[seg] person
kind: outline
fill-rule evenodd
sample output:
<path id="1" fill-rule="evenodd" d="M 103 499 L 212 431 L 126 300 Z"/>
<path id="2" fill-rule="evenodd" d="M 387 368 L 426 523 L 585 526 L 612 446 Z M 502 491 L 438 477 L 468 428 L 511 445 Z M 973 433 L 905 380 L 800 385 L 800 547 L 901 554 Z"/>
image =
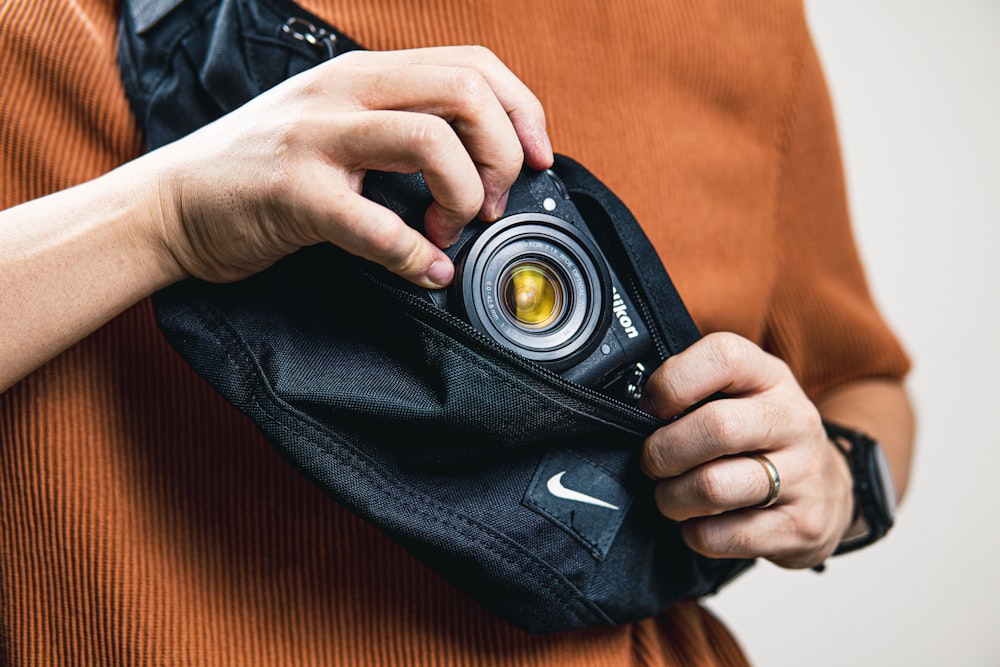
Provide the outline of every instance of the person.
<path id="1" fill-rule="evenodd" d="M 14 0 L 0 13 L 2 209 L 0 216 L 0 400 L 4 664 L 369 664 L 745 664 L 738 646 L 724 626 L 694 600 L 631 626 L 531 637 L 493 618 L 370 526 L 349 514 L 283 463 L 248 422 L 200 381 L 158 335 L 148 296 L 189 275 L 215 281 L 238 281 L 305 245 L 332 242 L 425 286 L 447 285 L 454 271 L 442 250 L 471 218 L 495 219 L 522 164 L 542 169 L 552 162 L 553 146 L 585 164 L 627 203 L 646 230 L 706 337 L 653 372 L 642 407 L 667 420 L 721 390 L 731 398 L 703 405 L 653 433 L 642 447 L 643 470 L 657 481 L 655 500 L 662 514 L 680 522 L 689 547 L 711 557 L 763 557 L 785 567 L 805 568 L 824 563 L 850 528 L 854 509 L 850 470 L 823 430 L 821 417 L 874 434 L 888 453 L 898 495 L 905 492 L 913 436 L 912 415 L 902 380 L 910 362 L 872 303 L 851 237 L 833 117 L 802 7 L 788 2 L 649 3 L 634 9 L 603 3 L 446 0 L 438 5 L 316 0 L 302 3 L 374 51 L 348 53 L 297 76 L 184 139 L 146 154 L 115 70 L 115 1 L 36 3 Z M 367 169 L 422 171 L 434 197 L 424 238 L 358 192 Z M 760 507 L 773 488 L 763 466 L 746 454 L 763 454 L 780 473 L 781 491 L 773 506 Z"/>

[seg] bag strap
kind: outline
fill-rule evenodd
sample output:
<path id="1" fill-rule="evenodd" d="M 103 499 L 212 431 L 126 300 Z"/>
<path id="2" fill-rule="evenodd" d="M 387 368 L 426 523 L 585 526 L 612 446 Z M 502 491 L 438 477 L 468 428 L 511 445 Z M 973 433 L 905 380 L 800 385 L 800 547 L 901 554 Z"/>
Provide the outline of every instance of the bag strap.
<path id="1" fill-rule="evenodd" d="M 291 76 L 342 53 L 362 48 L 358 43 L 290 0 L 124 0 L 119 19 L 119 60 L 125 91 L 150 147 L 156 147 L 175 140 L 216 119 Z M 179 74 L 194 65 L 197 79 Z"/>
<path id="2" fill-rule="evenodd" d="M 701 333 L 689 313 L 655 249 L 626 205 L 606 186 L 583 166 L 566 156 L 557 154 L 554 170 L 560 177 L 584 215 L 602 215 L 615 233 L 604 234 L 599 240 L 602 250 L 609 254 L 622 254 L 630 260 L 623 265 L 634 270 L 634 275 L 627 277 L 619 276 L 624 280 L 631 278 L 630 290 L 639 294 L 638 302 L 651 305 L 649 312 L 643 313 L 644 320 L 656 329 L 656 334 L 669 346 L 663 358 L 679 353 L 701 337 Z M 621 272 L 620 265 L 615 266 Z"/>

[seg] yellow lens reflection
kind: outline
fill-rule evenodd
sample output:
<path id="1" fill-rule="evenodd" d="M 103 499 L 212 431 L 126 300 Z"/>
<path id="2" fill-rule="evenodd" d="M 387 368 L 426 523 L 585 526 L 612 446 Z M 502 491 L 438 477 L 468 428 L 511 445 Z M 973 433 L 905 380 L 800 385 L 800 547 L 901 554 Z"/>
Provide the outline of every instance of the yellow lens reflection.
<path id="1" fill-rule="evenodd" d="M 533 329 L 544 328 L 557 319 L 561 312 L 563 299 L 561 285 L 551 269 L 535 262 L 524 262 L 513 268 L 506 276 L 504 290 L 504 298 L 507 311 L 523 326 Z"/>

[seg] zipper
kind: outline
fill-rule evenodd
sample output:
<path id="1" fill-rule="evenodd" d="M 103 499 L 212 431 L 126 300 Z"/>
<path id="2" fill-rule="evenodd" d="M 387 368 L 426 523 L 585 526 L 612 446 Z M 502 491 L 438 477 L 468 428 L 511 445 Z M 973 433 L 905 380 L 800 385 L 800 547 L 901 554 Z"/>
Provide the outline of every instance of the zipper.
<path id="1" fill-rule="evenodd" d="M 489 352 L 499 356 L 528 372 L 541 376 L 547 381 L 572 394 L 617 412 L 619 416 L 628 417 L 642 427 L 645 433 L 662 426 L 663 422 L 634 406 L 582 385 L 568 381 L 560 375 L 519 355 L 515 352 L 503 346 L 468 323 L 447 311 L 437 307 L 409 291 L 390 283 L 359 264 L 356 269 L 374 284 L 389 293 L 397 300 L 448 327 L 470 337 Z M 654 336 L 658 349 L 659 343 Z"/>
<path id="2" fill-rule="evenodd" d="M 661 363 L 673 354 L 668 350 L 658 334 L 659 326 L 654 319 L 652 313 L 647 304 L 647 300 L 645 292 L 640 288 L 638 283 L 630 266 L 629 269 L 628 285 L 634 302 L 638 307 L 646 323 Z M 656 330 L 656 334 L 652 333 Z"/>

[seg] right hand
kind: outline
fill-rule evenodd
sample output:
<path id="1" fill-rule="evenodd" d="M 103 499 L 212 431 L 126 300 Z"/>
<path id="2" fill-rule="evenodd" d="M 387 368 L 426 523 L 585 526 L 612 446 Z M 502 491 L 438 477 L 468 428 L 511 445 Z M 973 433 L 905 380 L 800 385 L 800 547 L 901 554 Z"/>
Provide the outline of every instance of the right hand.
<path id="1" fill-rule="evenodd" d="M 539 170 L 550 166 L 553 158 L 540 102 L 494 54 L 482 47 L 441 47 L 388 52 L 352 51 L 295 76 L 200 130 L 157 151 L 166 166 L 159 180 L 163 243 L 181 277 L 190 275 L 215 282 L 228 282 L 254 274 L 301 247 L 327 241 L 379 264 L 417 284 L 436 289 L 452 281 L 454 268 L 442 249 L 455 241 L 463 226 L 477 216 L 490 222 L 502 214 L 509 190 L 524 163 Z M 364 175 L 368 169 L 405 172 L 421 171 L 435 201 L 426 213 L 426 238 L 403 222 L 395 213 L 361 196 Z"/>

